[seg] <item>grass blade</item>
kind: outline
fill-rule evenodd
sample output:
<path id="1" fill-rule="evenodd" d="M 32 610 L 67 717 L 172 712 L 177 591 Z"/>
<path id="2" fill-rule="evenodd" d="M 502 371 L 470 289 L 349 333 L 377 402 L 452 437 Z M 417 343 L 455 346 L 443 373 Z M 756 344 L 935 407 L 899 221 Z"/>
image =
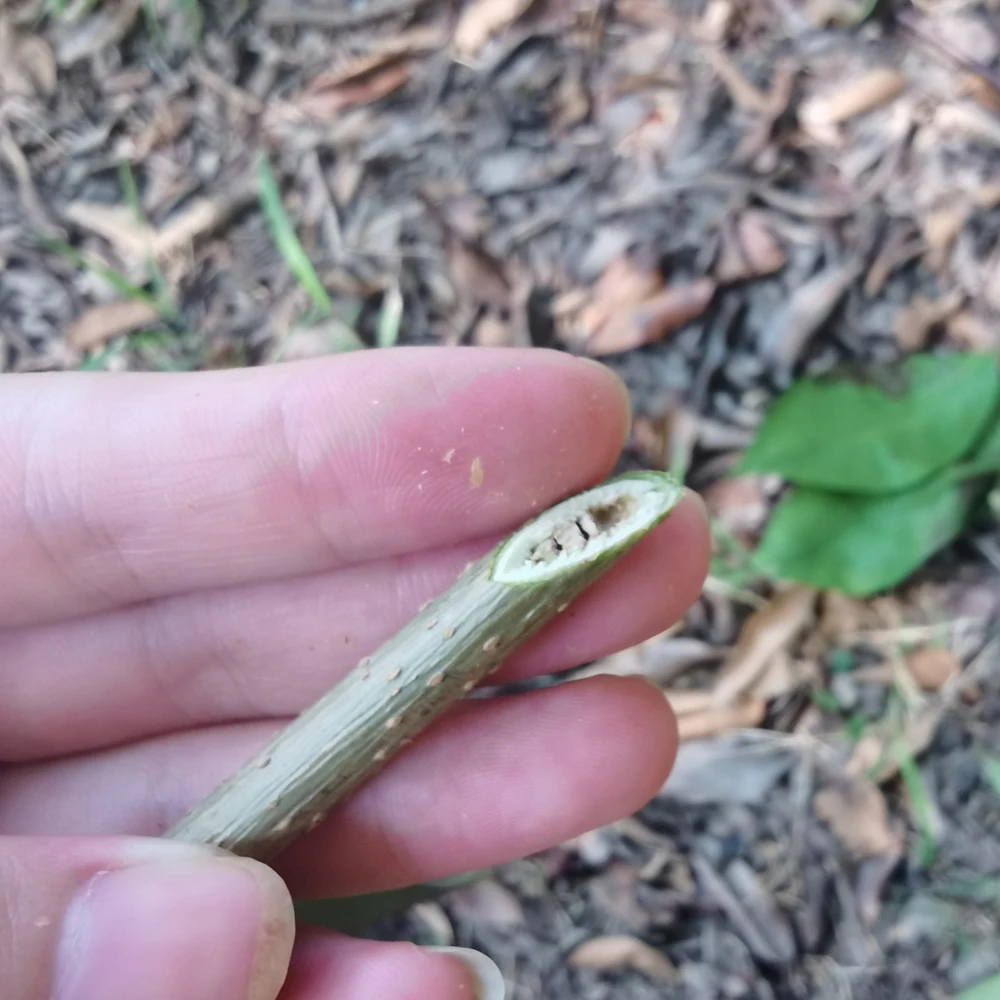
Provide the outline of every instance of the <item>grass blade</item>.
<path id="1" fill-rule="evenodd" d="M 317 312 L 325 317 L 332 313 L 332 302 L 296 235 L 284 209 L 280 193 L 272 168 L 266 156 L 262 154 L 257 163 L 260 203 L 275 244 L 289 271 L 307 294 Z"/>
<path id="2" fill-rule="evenodd" d="M 111 268 L 92 260 L 65 242 L 54 240 L 44 240 L 43 244 L 45 248 L 75 266 L 97 274 L 119 293 L 122 297 L 143 302 L 162 313 L 162 304 L 160 300 L 143 289 L 129 281 Z"/>
<path id="3" fill-rule="evenodd" d="M 403 314 L 404 301 L 398 285 L 393 285 L 385 294 L 379 316 L 376 331 L 376 343 L 379 348 L 387 348 L 397 345 Z"/>

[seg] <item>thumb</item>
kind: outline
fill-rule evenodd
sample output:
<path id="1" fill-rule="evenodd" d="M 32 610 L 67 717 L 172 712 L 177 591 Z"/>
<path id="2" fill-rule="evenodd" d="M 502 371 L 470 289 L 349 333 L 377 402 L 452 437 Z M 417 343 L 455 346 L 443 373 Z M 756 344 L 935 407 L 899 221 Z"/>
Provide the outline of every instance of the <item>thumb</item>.
<path id="1" fill-rule="evenodd" d="M 0 837 L 0 978 L 4 1000 L 275 1000 L 286 975 L 294 934 L 293 905 L 284 883 L 269 867 L 213 849 L 149 838 L 44 838 Z"/>

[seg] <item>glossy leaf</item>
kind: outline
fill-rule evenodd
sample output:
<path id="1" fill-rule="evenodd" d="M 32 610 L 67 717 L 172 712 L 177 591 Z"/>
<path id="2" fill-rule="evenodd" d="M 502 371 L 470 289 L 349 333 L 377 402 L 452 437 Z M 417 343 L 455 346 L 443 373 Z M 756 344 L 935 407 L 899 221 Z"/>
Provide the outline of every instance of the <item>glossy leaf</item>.
<path id="1" fill-rule="evenodd" d="M 821 589 L 836 590 L 858 597 L 867 597 L 901 583 L 933 554 L 959 535 L 976 493 L 943 474 L 913 490 L 886 497 L 862 497 L 828 493 L 805 488 L 796 489 L 775 510 L 756 555 L 756 565 L 777 578 L 806 584 Z"/>
<path id="2" fill-rule="evenodd" d="M 775 473 L 798 485 L 866 495 L 880 495 L 902 491 L 916 485 L 967 454 L 981 436 L 996 406 L 1000 385 L 996 360 L 991 354 L 941 356 L 921 355 L 911 358 L 904 368 L 906 387 L 897 393 L 861 380 L 802 380 L 773 405 L 743 461 L 741 472 Z"/>

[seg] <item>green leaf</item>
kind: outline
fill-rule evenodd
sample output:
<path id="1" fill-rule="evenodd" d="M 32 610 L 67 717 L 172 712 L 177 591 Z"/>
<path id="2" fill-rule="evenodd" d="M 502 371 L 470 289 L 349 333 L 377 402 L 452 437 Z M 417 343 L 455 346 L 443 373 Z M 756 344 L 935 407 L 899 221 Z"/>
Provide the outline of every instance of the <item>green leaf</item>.
<path id="1" fill-rule="evenodd" d="M 995 975 L 953 996 L 951 1000 L 1000 1000 L 1000 975 Z"/>
<path id="2" fill-rule="evenodd" d="M 886 497 L 852 497 L 799 487 L 781 502 L 773 514 L 756 555 L 755 564 L 779 579 L 795 581 L 822 589 L 838 590 L 856 597 L 867 597 L 901 583 L 928 558 L 959 535 L 976 494 L 943 474 L 913 490 Z"/>
<path id="3" fill-rule="evenodd" d="M 996 411 L 993 415 L 974 450 L 969 458 L 955 467 L 953 473 L 956 479 L 968 479 L 1000 472 L 1000 411 Z"/>
<path id="4" fill-rule="evenodd" d="M 905 368 L 907 387 L 897 395 L 870 384 L 847 380 L 802 380 L 774 403 L 742 463 L 741 472 L 775 473 L 796 484 L 841 492 L 877 495 L 902 491 L 924 480 L 969 452 L 981 435 L 995 407 L 1000 389 L 1000 378 L 995 357 L 986 353 L 942 356 L 921 355 L 912 357 Z"/>

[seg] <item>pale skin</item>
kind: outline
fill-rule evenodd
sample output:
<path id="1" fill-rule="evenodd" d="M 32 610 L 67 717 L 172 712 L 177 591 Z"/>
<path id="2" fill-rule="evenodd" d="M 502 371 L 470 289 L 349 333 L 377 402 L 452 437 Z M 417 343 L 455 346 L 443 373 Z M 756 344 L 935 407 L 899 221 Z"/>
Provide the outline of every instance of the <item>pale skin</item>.
<path id="1" fill-rule="evenodd" d="M 360 941 L 292 925 L 289 899 L 371 892 L 475 870 L 526 855 L 631 813 L 654 796 L 669 772 L 676 748 L 676 728 L 662 695 L 641 679 L 593 678 L 534 693 L 464 704 L 449 713 L 271 868 L 158 839 L 161 832 L 454 579 L 463 566 L 536 512 L 605 478 L 615 464 L 627 432 L 628 406 L 621 384 L 599 366 L 540 350 L 399 349 L 258 369 L 185 375 L 27 375 L 0 377 L 0 852 L 0 982 L 10 1000 L 469 1000 L 470 980 L 461 963 L 408 945 Z M 699 503 L 689 497 L 623 561 L 501 668 L 501 681 L 548 673 L 595 659 L 658 633 L 683 616 L 704 581 L 710 541 Z"/>

